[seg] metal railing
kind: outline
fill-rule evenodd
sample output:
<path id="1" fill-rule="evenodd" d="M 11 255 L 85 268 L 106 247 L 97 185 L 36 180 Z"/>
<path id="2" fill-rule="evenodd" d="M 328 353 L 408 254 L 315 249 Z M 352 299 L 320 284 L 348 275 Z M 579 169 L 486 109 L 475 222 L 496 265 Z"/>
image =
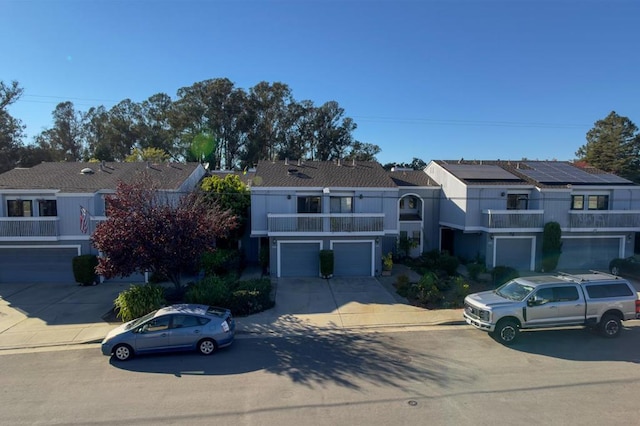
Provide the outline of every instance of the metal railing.
<path id="1" fill-rule="evenodd" d="M 611 210 L 585 211 L 582 210 L 578 211 L 569 211 L 569 226 L 572 228 L 594 228 L 592 229 L 604 228 L 625 229 L 640 228 L 640 211 L 626 210 L 622 211 Z"/>
<path id="2" fill-rule="evenodd" d="M 384 214 L 358 213 L 352 214 L 268 214 L 268 233 L 288 233 L 307 234 L 330 233 L 380 233 L 384 231 Z"/>
<path id="3" fill-rule="evenodd" d="M 484 227 L 492 229 L 542 229 L 544 226 L 544 210 L 487 210 L 483 211 L 484 219 Z"/>
<path id="4" fill-rule="evenodd" d="M 58 236 L 58 217 L 2 217 L 0 220 L 0 238 L 23 237 L 54 237 Z"/>

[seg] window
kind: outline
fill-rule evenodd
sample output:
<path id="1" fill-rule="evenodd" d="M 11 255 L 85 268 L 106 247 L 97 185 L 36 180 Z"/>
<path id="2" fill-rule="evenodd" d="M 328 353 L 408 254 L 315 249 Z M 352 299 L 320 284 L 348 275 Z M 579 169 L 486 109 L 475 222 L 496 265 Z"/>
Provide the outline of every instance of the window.
<path id="1" fill-rule="evenodd" d="M 7 200 L 8 213 L 8 217 L 29 217 L 33 216 L 32 209 L 32 200 Z"/>
<path id="2" fill-rule="evenodd" d="M 189 315 L 174 315 L 173 318 L 172 328 L 179 328 L 194 327 L 201 326 L 210 321 L 205 318 Z"/>
<path id="3" fill-rule="evenodd" d="M 50 216 L 57 216 L 57 205 L 56 200 L 41 200 L 38 202 L 39 208 L 39 216 L 43 217 Z"/>
<path id="4" fill-rule="evenodd" d="M 588 195 L 588 210 L 608 210 L 609 200 L 609 195 Z"/>
<path id="5" fill-rule="evenodd" d="M 566 286 L 564 287 L 556 287 L 554 290 L 554 297 L 555 301 L 562 302 L 574 301 L 579 299 L 579 295 L 576 286 Z"/>
<path id="6" fill-rule="evenodd" d="M 167 316 L 163 316 L 158 318 L 153 319 L 146 323 L 142 328 L 142 332 L 154 332 L 167 330 L 169 327 L 169 323 L 171 318 L 168 314 Z"/>
<path id="7" fill-rule="evenodd" d="M 592 285 L 587 285 L 586 288 L 588 296 L 592 299 L 596 299 L 612 297 L 622 297 L 634 295 L 632 291 L 626 284 L 616 283 L 614 284 Z"/>
<path id="8" fill-rule="evenodd" d="M 528 194 L 507 194 L 507 210 L 528 210 Z"/>
<path id="9" fill-rule="evenodd" d="M 572 195 L 571 209 L 574 210 L 583 210 L 584 208 L 584 195 Z"/>
<path id="10" fill-rule="evenodd" d="M 330 213 L 353 213 L 353 197 L 330 197 Z"/>
<path id="11" fill-rule="evenodd" d="M 321 200 L 320 196 L 298 196 L 297 199 L 297 213 L 321 213 Z"/>

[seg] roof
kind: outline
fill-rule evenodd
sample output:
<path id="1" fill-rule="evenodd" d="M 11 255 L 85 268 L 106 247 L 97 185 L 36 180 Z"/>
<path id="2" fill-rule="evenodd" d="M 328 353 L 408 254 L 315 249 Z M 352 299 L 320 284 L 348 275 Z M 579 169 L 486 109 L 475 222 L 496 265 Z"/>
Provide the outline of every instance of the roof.
<path id="1" fill-rule="evenodd" d="M 520 160 L 516 161 L 506 160 L 438 160 L 434 161 L 459 179 L 469 185 L 493 185 L 535 185 L 539 187 L 565 187 L 569 185 L 603 185 L 607 186 L 630 185 L 635 185 L 632 181 L 596 168 L 568 161 L 540 161 Z"/>
<path id="2" fill-rule="evenodd" d="M 90 193 L 106 189 L 115 189 L 120 181 L 130 182 L 146 173 L 160 189 L 169 190 L 176 190 L 187 180 L 200 165 L 199 163 L 172 163 L 150 164 L 143 162 L 128 163 L 122 162 L 91 163 L 87 162 L 44 162 L 30 168 L 16 168 L 0 175 L 0 189 L 43 189 L 58 190 L 65 193 Z"/>
<path id="3" fill-rule="evenodd" d="M 396 188 L 396 185 L 379 163 L 370 161 L 309 161 L 291 162 L 286 161 L 262 161 L 258 163 L 251 184 L 252 188 L 261 187 L 324 187 L 347 188 Z"/>
<path id="4" fill-rule="evenodd" d="M 396 169 L 388 172 L 388 174 L 396 185 L 400 187 L 429 187 L 427 186 L 440 187 L 426 174 L 425 170 L 402 169 Z"/>

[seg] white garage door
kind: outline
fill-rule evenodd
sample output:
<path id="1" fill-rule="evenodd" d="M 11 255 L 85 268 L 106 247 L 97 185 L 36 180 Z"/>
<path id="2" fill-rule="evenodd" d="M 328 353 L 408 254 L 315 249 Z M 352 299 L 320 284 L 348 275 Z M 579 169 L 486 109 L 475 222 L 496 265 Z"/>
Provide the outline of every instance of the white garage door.
<path id="1" fill-rule="evenodd" d="M 320 250 L 320 242 L 297 242 L 293 243 L 285 242 L 280 242 L 280 272 L 279 276 L 285 277 L 300 276 L 320 276 L 319 254 Z"/>
<path id="2" fill-rule="evenodd" d="M 334 253 L 334 276 L 372 276 L 372 258 L 373 242 L 334 242 L 332 246 Z"/>
<path id="3" fill-rule="evenodd" d="M 77 248 L 31 248 L 27 249 L 5 248 L 0 247 L 0 282 L 75 282 L 72 266 L 72 260 L 78 253 Z"/>
<path id="4" fill-rule="evenodd" d="M 620 250 L 621 238 L 601 238 L 588 237 L 584 238 L 562 238 L 562 252 L 559 259 L 557 270 L 570 270 L 574 269 L 581 270 L 600 270 L 607 271 L 609 263 L 612 259 L 620 256 Z"/>

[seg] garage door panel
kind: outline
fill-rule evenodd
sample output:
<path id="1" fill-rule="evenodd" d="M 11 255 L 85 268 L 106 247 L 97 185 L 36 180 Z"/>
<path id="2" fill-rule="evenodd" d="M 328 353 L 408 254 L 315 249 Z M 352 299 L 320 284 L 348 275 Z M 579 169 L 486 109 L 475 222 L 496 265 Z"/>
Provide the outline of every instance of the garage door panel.
<path id="1" fill-rule="evenodd" d="M 620 256 L 620 238 L 564 238 L 562 241 L 562 252 L 560 256 L 557 269 L 571 270 L 572 269 L 587 270 L 591 269 L 602 270 L 608 270 L 609 261 Z"/>
<path id="2" fill-rule="evenodd" d="M 319 276 L 320 266 L 319 261 L 320 243 L 282 243 L 280 246 L 280 276 L 286 277 L 299 276 Z"/>
<path id="3" fill-rule="evenodd" d="M 334 276 L 372 276 L 372 242 L 336 242 L 333 244 L 334 258 Z"/>
<path id="4" fill-rule="evenodd" d="M 0 248 L 0 282 L 76 282 L 73 275 L 72 262 L 73 257 L 77 255 L 77 249 L 73 248 L 35 248 L 26 249 Z"/>
<path id="5" fill-rule="evenodd" d="M 495 238 L 496 250 L 496 257 L 495 262 L 496 266 L 506 266 L 514 268 L 521 271 L 527 271 L 531 269 L 532 249 L 532 242 L 531 238 Z"/>

